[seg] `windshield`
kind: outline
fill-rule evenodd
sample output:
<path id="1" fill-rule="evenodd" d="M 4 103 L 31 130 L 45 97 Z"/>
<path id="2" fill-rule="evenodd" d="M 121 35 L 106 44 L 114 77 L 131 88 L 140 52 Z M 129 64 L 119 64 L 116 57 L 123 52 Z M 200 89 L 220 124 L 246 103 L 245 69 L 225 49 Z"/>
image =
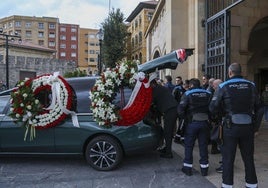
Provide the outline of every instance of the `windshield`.
<path id="1" fill-rule="evenodd" d="M 10 100 L 10 96 L 8 95 L 4 96 L 0 96 L 0 114 L 4 114 L 4 111 Z"/>

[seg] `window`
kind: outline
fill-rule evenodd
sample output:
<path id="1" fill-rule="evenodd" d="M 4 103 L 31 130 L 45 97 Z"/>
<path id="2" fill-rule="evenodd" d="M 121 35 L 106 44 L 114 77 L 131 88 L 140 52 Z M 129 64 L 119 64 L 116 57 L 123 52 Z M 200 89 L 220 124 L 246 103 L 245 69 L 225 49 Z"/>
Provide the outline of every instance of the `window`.
<path id="1" fill-rule="evenodd" d="M 135 44 L 135 39 L 133 37 L 131 42 L 132 46 L 133 48 Z"/>
<path id="2" fill-rule="evenodd" d="M 21 22 L 19 21 L 15 21 L 15 27 L 21 27 Z"/>
<path id="3" fill-rule="evenodd" d="M 153 12 L 148 12 L 147 16 L 149 21 L 151 20 L 153 16 Z"/>
<path id="4" fill-rule="evenodd" d="M 66 32 L 66 28 L 65 27 L 61 27 L 60 30 L 62 32 Z"/>
<path id="5" fill-rule="evenodd" d="M 71 55 L 71 57 L 76 57 L 76 53 L 74 52 L 72 52 Z"/>
<path id="6" fill-rule="evenodd" d="M 60 55 L 61 57 L 65 57 L 66 55 L 66 53 L 65 52 L 61 52 Z"/>
<path id="7" fill-rule="evenodd" d="M 71 32 L 77 32 L 77 29 L 75 28 L 71 28 Z"/>
<path id="8" fill-rule="evenodd" d="M 65 49 L 66 48 L 66 44 L 62 44 L 61 43 L 60 48 Z"/>
<path id="9" fill-rule="evenodd" d="M 44 29 L 44 23 L 40 23 L 42 22 L 38 23 L 38 28 L 40 29 Z"/>
<path id="10" fill-rule="evenodd" d="M 18 35 L 21 35 L 21 30 L 15 30 L 15 33 L 16 31 Z"/>
<path id="11" fill-rule="evenodd" d="M 11 21 L 9 24 L 9 28 L 12 28 L 13 27 L 13 23 Z"/>
<path id="12" fill-rule="evenodd" d="M 31 22 L 26 22 L 25 25 L 26 28 L 30 28 L 32 24 Z"/>
<path id="13" fill-rule="evenodd" d="M 44 46 L 44 40 L 38 40 L 38 44 L 41 46 Z"/>
<path id="14" fill-rule="evenodd" d="M 95 54 L 95 51 L 94 50 L 90 50 L 89 53 L 91 54 Z"/>
<path id="15" fill-rule="evenodd" d="M 90 58 L 89 61 L 91 62 L 95 62 L 95 59 L 94 58 Z"/>
<path id="16" fill-rule="evenodd" d="M 135 29 L 137 29 L 138 25 L 138 20 L 136 18 L 135 23 Z"/>
<path id="17" fill-rule="evenodd" d="M 66 40 L 66 36 L 64 35 L 60 35 L 60 39 L 62 40 Z"/>
<path id="18" fill-rule="evenodd" d="M 49 23 L 49 29 L 55 29 L 55 24 L 53 23 Z"/>
<path id="19" fill-rule="evenodd" d="M 45 37 L 44 36 L 44 32 L 39 31 L 38 33 L 38 37 L 41 38 Z"/>
<path id="20" fill-rule="evenodd" d="M 54 47 L 55 46 L 55 42 L 54 41 L 50 41 L 49 44 L 50 47 Z"/>
<path id="21" fill-rule="evenodd" d="M 76 44 L 72 44 L 71 47 L 71 49 L 76 49 L 77 48 Z"/>
<path id="22" fill-rule="evenodd" d="M 95 43 L 90 42 L 90 46 L 95 46 Z"/>
<path id="23" fill-rule="evenodd" d="M 135 45 L 138 45 L 138 35 L 135 35 Z"/>
<path id="24" fill-rule="evenodd" d="M 71 40 L 74 41 L 76 41 L 76 36 L 71 36 Z"/>
<path id="25" fill-rule="evenodd" d="M 27 30 L 26 31 L 26 37 L 31 37 L 32 33 L 31 31 Z"/>
<path id="26" fill-rule="evenodd" d="M 50 32 L 49 34 L 49 38 L 55 38 L 55 33 L 54 32 Z"/>
<path id="27" fill-rule="evenodd" d="M 139 32 L 139 43 L 143 42 L 142 41 L 142 32 Z"/>
<path id="28" fill-rule="evenodd" d="M 89 38 L 93 39 L 96 38 L 94 34 L 90 34 L 89 37 Z"/>

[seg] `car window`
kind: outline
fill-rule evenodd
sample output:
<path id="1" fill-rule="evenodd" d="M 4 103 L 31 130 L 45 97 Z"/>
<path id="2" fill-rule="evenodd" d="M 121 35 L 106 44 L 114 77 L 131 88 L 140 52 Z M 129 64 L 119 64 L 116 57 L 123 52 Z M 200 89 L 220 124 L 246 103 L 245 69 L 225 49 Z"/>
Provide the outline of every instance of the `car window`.
<path id="1" fill-rule="evenodd" d="M 119 107 L 119 108 L 123 108 L 128 102 L 130 98 L 132 91 L 130 88 L 124 88 L 124 93 L 120 92 L 116 93 L 116 96 L 112 103 Z"/>
<path id="2" fill-rule="evenodd" d="M 71 86 L 75 92 L 76 96 L 76 112 L 79 113 L 91 113 L 92 111 L 91 106 L 91 102 L 89 96 L 89 92 L 94 85 L 96 80 L 96 78 L 92 78 L 86 77 L 84 78 L 77 78 L 67 79 L 68 82 Z"/>
<path id="3" fill-rule="evenodd" d="M 0 96 L 0 114 L 4 114 L 4 109 L 5 111 L 6 107 L 8 104 L 10 100 L 10 96 L 8 95 L 4 96 Z"/>

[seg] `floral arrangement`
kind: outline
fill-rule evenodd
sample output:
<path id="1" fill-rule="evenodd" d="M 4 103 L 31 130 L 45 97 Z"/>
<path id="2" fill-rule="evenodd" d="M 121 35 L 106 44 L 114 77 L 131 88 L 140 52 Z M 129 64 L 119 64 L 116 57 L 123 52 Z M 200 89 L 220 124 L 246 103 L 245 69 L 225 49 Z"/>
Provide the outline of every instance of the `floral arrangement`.
<path id="1" fill-rule="evenodd" d="M 143 74 L 143 76 L 138 76 L 137 71 L 137 64 L 134 62 L 126 61 L 122 61 L 113 69 L 109 69 L 102 73 L 101 78 L 97 79 L 95 85 L 90 92 L 90 96 L 92 104 L 92 108 L 94 119 L 102 126 L 111 126 L 111 124 L 124 125 L 129 125 L 137 122 L 141 120 L 147 112 L 151 104 L 151 90 L 147 82 L 146 87 L 150 89 L 145 90 L 145 86 L 140 81 L 148 81 Z M 112 103 L 116 96 L 117 92 L 124 87 L 128 87 L 133 88 L 134 84 L 135 95 L 130 102 L 124 109 L 120 109 L 119 107 Z M 137 114 L 138 111 L 141 114 Z M 139 99 L 136 97 L 139 96 Z"/>
<path id="2" fill-rule="evenodd" d="M 35 129 L 41 129 L 53 127 L 57 125 L 66 118 L 67 115 L 71 112 L 72 102 L 73 93 L 69 85 L 62 77 L 57 74 L 53 75 L 45 75 L 39 76 L 33 79 L 29 79 L 27 78 L 19 83 L 18 87 L 15 91 L 11 93 L 11 102 L 10 117 L 14 118 L 15 123 L 22 122 L 26 129 L 24 140 L 26 139 L 29 129 L 30 131 L 30 141 L 35 137 Z M 50 106 L 45 108 L 43 104 L 42 105 L 38 99 L 38 94 L 43 90 L 48 90 L 52 92 L 50 101 Z"/>
<path id="3" fill-rule="evenodd" d="M 26 78 L 25 80 L 18 83 L 18 89 L 11 93 L 11 100 L 10 117 L 14 118 L 16 123 L 19 122 L 23 122 L 26 127 L 27 132 L 30 127 L 31 129 L 31 125 L 37 122 L 35 118 L 34 117 L 42 112 L 42 105 L 36 97 L 32 89 L 32 83 L 33 85 L 32 79 L 30 79 Z M 33 131 L 33 135 L 31 136 L 35 136 L 35 132 L 32 130 Z"/>

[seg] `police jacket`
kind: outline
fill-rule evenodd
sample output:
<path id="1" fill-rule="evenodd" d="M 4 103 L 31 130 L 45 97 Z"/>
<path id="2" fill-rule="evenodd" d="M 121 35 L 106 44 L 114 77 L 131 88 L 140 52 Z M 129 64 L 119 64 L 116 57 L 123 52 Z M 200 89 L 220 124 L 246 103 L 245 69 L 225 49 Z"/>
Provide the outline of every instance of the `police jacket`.
<path id="1" fill-rule="evenodd" d="M 252 124 L 254 119 L 254 114 L 257 114 L 261 106 L 260 98 L 258 94 L 254 83 L 242 78 L 242 76 L 235 76 L 230 79 L 220 84 L 213 97 L 209 106 L 211 113 L 217 113 L 222 110 L 224 117 L 229 119 L 233 124 Z"/>
<path id="2" fill-rule="evenodd" d="M 211 97 L 211 92 L 204 89 L 198 88 L 191 88 L 191 89 L 185 92 L 182 97 L 179 105 L 178 106 L 178 113 L 180 118 L 184 118 L 185 119 L 189 122 L 194 121 L 201 121 L 208 120 L 209 118 L 209 105 Z"/>

